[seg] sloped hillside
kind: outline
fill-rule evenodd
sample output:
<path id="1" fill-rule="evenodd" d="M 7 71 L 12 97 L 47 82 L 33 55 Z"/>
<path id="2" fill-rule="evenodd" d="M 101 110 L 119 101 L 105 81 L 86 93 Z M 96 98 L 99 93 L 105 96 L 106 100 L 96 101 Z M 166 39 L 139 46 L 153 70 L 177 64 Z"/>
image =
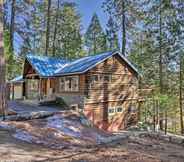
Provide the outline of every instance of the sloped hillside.
<path id="1" fill-rule="evenodd" d="M 71 112 L 60 112 L 62 113 L 57 113 L 53 116 L 42 119 L 29 120 L 25 121 L 5 121 L 0 123 L 1 127 L 8 128 L 14 138 L 25 141 L 31 143 L 37 144 L 41 144 L 48 147 L 55 148 L 63 148 L 73 146 L 80 146 L 93 145 L 99 143 L 101 139 L 103 139 L 111 135 L 106 132 L 104 132 L 91 126 L 90 122 L 84 117 L 77 113 Z"/>

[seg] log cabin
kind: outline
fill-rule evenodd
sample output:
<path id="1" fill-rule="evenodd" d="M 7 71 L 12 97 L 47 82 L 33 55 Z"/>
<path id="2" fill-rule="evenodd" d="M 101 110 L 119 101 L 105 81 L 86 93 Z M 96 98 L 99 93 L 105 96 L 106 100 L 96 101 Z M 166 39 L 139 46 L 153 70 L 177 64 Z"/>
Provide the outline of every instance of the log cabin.
<path id="1" fill-rule="evenodd" d="M 23 72 L 23 77 L 25 81 L 23 87 L 23 95 L 28 99 L 39 99 L 40 101 L 47 100 L 53 100 L 60 97 L 70 108 L 75 109 L 81 112 L 97 127 L 108 131 L 117 131 L 121 129 L 125 129 L 130 126 L 137 123 L 138 105 L 138 78 L 139 74 L 138 71 L 128 59 L 119 52 L 112 51 L 92 56 L 89 56 L 70 61 L 64 59 L 33 55 L 26 55 Z"/>

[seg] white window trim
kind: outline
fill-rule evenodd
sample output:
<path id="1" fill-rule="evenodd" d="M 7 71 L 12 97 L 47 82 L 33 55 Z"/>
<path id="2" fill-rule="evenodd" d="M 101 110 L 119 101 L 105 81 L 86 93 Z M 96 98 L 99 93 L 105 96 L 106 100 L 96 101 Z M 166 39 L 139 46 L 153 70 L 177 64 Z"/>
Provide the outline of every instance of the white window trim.
<path id="1" fill-rule="evenodd" d="M 108 114 L 110 116 L 114 115 L 116 112 L 116 111 L 115 107 L 108 107 Z M 113 109 L 114 111 L 115 112 L 111 113 L 109 111 L 110 110 Z"/>

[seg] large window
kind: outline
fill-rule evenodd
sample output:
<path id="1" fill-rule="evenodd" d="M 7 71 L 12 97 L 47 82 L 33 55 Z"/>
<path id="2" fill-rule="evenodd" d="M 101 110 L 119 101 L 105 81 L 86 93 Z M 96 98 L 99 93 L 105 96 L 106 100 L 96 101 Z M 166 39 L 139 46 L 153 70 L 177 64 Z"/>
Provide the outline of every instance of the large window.
<path id="1" fill-rule="evenodd" d="M 66 77 L 60 78 L 60 91 L 72 91 L 76 92 L 79 91 L 79 77 L 77 76 L 68 76 L 70 77 Z"/>

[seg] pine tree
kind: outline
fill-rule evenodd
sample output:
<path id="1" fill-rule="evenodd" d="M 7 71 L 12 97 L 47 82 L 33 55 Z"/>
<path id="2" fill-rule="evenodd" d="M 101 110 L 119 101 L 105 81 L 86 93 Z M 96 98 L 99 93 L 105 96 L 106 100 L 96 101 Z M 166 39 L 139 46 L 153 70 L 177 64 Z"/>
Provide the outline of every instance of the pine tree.
<path id="1" fill-rule="evenodd" d="M 15 11 L 16 5 L 15 7 L 16 3 L 16 0 L 12 0 L 11 5 L 11 13 L 10 28 L 10 48 L 13 54 L 14 48 L 14 43 L 13 45 L 14 38 L 14 34 L 15 20 Z"/>
<path id="2" fill-rule="evenodd" d="M 114 21 L 112 16 L 110 16 L 107 24 L 107 27 L 106 31 L 108 48 L 110 50 L 119 49 L 120 47 L 119 48 L 119 43 L 117 29 L 117 25 Z"/>
<path id="3" fill-rule="evenodd" d="M 128 51 L 126 49 L 129 41 L 133 36 L 131 38 L 131 31 L 137 24 L 137 20 L 141 20 L 140 17 L 141 14 L 140 13 L 139 5 L 140 1 L 136 0 L 106 0 L 103 4 L 103 6 L 102 6 L 109 15 L 113 17 L 116 21 L 119 29 L 120 29 L 121 33 L 121 38 L 122 36 L 121 43 L 121 48 L 122 54 L 126 55 L 124 54 Z"/>
<path id="4" fill-rule="evenodd" d="M 82 44 L 81 25 L 81 18 L 77 10 L 76 9 L 76 4 L 74 3 L 68 3 L 66 2 L 62 4 L 62 7 L 59 13 L 59 16 L 57 30 L 57 40 L 55 40 L 56 42 L 56 51 L 55 55 L 63 57 L 70 59 L 79 57 L 81 54 L 82 48 Z"/>
<path id="5" fill-rule="evenodd" d="M 98 17 L 96 13 L 95 13 L 92 18 L 91 22 L 85 34 L 85 44 L 88 50 L 88 53 L 91 54 L 91 53 L 95 54 L 101 52 L 106 51 L 107 47 L 106 37 L 105 33 L 104 33 L 102 28 Z"/>
<path id="6" fill-rule="evenodd" d="M 56 7 L 57 5 L 55 12 L 55 16 L 54 29 L 53 38 L 52 51 L 52 55 L 55 56 L 56 48 L 57 33 L 58 23 L 59 16 L 60 6 L 60 0 L 57 0 L 57 4 Z"/>
<path id="7" fill-rule="evenodd" d="M 0 15 L 0 76 L 1 74 L 0 81 L 0 114 L 1 114 L 5 115 L 6 107 L 7 109 L 6 98 L 6 90 L 5 75 L 5 63 L 4 50 L 3 43 L 4 45 L 3 40 L 3 21 L 4 23 L 3 18 L 3 0 L 0 0 L 0 12 L 1 10 Z"/>
<path id="8" fill-rule="evenodd" d="M 45 54 L 47 57 L 48 53 L 49 46 L 50 32 L 50 18 L 51 18 L 50 14 L 51 10 L 50 12 L 51 6 L 51 0 L 48 0 L 47 3 L 47 19 L 46 34 L 46 41 Z"/>

